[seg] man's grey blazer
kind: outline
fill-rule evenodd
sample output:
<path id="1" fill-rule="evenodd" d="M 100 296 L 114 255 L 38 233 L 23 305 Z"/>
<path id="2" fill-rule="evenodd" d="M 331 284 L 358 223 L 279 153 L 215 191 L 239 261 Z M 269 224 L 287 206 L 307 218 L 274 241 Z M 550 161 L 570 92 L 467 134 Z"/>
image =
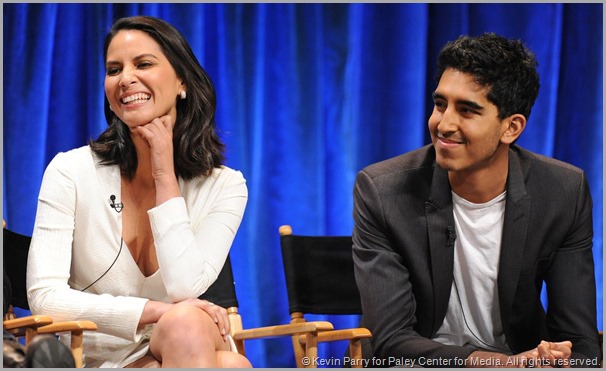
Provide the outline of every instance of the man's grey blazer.
<path id="1" fill-rule="evenodd" d="M 467 357 L 474 349 L 466 347 L 448 346 L 430 340 L 442 324 L 448 305 L 453 277 L 454 223 L 451 192 L 447 172 L 436 165 L 434 146 L 428 145 L 417 150 L 369 166 L 358 173 L 354 189 L 354 213 L 353 254 L 356 278 L 362 299 L 363 324 L 373 332 L 372 343 L 375 357 L 390 358 L 432 359 L 455 363 Z M 573 341 L 573 357 L 594 359 L 601 356 L 596 323 L 596 292 L 592 246 L 592 203 L 588 185 L 583 172 L 574 166 L 533 153 L 514 145 L 510 150 L 505 216 L 498 274 L 498 297 L 503 327 L 506 339 L 514 354 L 534 348 L 543 340 L 557 341 L 568 340 Z M 542 283 L 546 283 L 549 305 L 546 313 L 540 299 Z"/>

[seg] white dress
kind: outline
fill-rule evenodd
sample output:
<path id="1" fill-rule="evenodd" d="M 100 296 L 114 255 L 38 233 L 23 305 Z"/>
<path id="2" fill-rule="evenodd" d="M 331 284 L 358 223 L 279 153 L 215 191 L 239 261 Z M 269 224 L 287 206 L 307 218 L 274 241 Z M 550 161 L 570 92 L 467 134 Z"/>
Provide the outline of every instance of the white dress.
<path id="1" fill-rule="evenodd" d="M 149 299 L 167 302 L 177 302 L 201 295 L 215 280 L 225 261 L 243 215 L 247 200 L 246 183 L 241 173 L 226 167 L 215 169 L 209 177 L 201 177 L 188 181 L 179 180 L 182 197 L 173 198 L 148 211 L 156 250 L 159 268 L 152 276 L 144 277 L 124 242 L 121 249 L 122 213 L 111 207 L 111 195 L 115 196 L 115 204 L 120 202 L 121 180 L 118 166 L 99 165 L 99 160 L 87 145 L 58 155 L 49 164 L 43 177 L 28 262 L 27 283 L 30 308 L 33 313 L 42 313 L 52 316 L 54 320 L 91 320 L 97 324 L 99 330 L 85 333 L 84 351 L 86 367 L 121 367 L 143 356 L 148 351 L 149 339 L 153 325 L 138 330 L 137 326 L 144 306 Z M 84 292 L 80 291 L 102 276 L 100 280 Z"/>

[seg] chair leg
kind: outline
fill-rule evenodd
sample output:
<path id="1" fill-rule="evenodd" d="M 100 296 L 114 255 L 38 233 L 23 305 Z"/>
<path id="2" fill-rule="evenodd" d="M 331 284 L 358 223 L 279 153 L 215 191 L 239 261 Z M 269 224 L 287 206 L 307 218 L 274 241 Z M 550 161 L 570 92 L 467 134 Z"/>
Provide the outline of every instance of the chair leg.
<path id="1" fill-rule="evenodd" d="M 302 360 L 306 353 L 305 346 L 301 342 L 299 338 L 300 334 L 293 334 L 292 339 L 293 349 L 296 362 L 297 368 L 303 368 L 304 366 Z M 291 324 L 302 323 L 307 321 L 304 318 L 302 313 L 298 312 L 292 312 L 291 315 Z"/>
<path id="2" fill-rule="evenodd" d="M 232 333 L 239 331 L 243 329 L 242 320 L 237 307 L 227 307 L 228 316 Z M 236 346 L 237 350 L 240 355 L 246 356 L 244 341 L 242 340 L 237 340 L 233 339 Z"/>
<path id="3" fill-rule="evenodd" d="M 306 368 L 317 368 L 317 363 L 316 363 L 318 351 L 317 347 L 318 345 L 318 335 L 319 334 L 316 332 L 306 334 L 305 355 L 307 357 L 307 361 L 302 365 Z"/>
<path id="4" fill-rule="evenodd" d="M 246 356 L 245 348 L 244 345 L 244 341 L 240 340 L 234 340 L 234 342 L 236 345 L 237 350 L 240 355 Z"/>
<path id="5" fill-rule="evenodd" d="M 352 339 L 349 346 L 350 356 L 354 363 L 352 364 L 352 368 L 362 368 L 363 365 L 361 359 L 362 361 L 362 347 L 361 340 L 359 339 Z"/>
<path id="6" fill-rule="evenodd" d="M 38 333 L 39 332 L 35 329 L 31 328 L 26 328 L 25 331 L 25 344 L 28 345 L 29 345 L 34 338 Z"/>
<path id="7" fill-rule="evenodd" d="M 71 351 L 74 358 L 76 368 L 82 368 L 83 346 L 83 330 L 77 331 L 72 331 L 71 336 Z"/>

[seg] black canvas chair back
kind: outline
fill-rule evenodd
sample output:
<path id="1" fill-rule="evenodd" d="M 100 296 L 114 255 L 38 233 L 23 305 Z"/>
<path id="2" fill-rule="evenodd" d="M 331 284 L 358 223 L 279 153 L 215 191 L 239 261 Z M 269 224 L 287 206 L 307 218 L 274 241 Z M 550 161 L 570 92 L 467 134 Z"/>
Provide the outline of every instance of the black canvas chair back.
<path id="1" fill-rule="evenodd" d="M 289 234 L 281 236 L 281 246 L 286 279 L 290 313 L 297 312 L 316 314 L 362 314 L 359 292 L 355 281 L 352 254 L 352 236 L 305 236 Z"/>
<path id="2" fill-rule="evenodd" d="M 198 298 L 210 301 L 224 308 L 237 307 L 239 306 L 236 295 L 234 278 L 232 268 L 230 257 L 228 256 L 225 263 L 215 282 L 208 288 L 206 292 Z"/>
<path id="3" fill-rule="evenodd" d="M 3 248 L 4 254 L 3 259 L 4 267 L 4 271 L 10 282 L 11 302 L 13 306 L 25 309 L 29 309 L 27 298 L 26 279 L 27 260 L 31 237 L 19 234 L 3 227 Z M 238 303 L 236 294 L 232 268 L 229 255 L 225 264 L 216 281 L 200 298 L 211 301 L 216 304 L 226 308 L 231 307 L 238 307 Z"/>
<path id="4" fill-rule="evenodd" d="M 24 309 L 29 309 L 27 298 L 26 278 L 27 260 L 31 237 L 19 234 L 3 227 L 3 262 L 4 266 L 5 280 L 8 278 L 9 282 L 4 282 L 4 307 L 8 307 L 8 304 Z M 7 294 L 7 288 L 11 292 Z"/>
<path id="5" fill-rule="evenodd" d="M 327 236 L 297 235 L 293 234 L 290 225 L 284 225 L 279 228 L 280 238 L 286 281 L 290 315 L 292 324 L 306 323 L 305 314 L 332 315 L 358 315 L 362 314 L 360 297 L 355 278 L 352 251 L 352 236 Z M 318 333 L 317 343 L 346 340 L 349 344 L 344 359 L 343 366 L 361 367 L 363 358 L 367 358 L 372 355 L 370 345 L 371 331 L 362 327 L 338 329 Z M 306 366 L 301 361 L 304 354 L 312 349 L 317 351 L 317 344 L 308 343 L 304 336 L 293 336 L 292 341 L 298 368 Z M 346 364 L 345 359 L 356 360 Z"/>

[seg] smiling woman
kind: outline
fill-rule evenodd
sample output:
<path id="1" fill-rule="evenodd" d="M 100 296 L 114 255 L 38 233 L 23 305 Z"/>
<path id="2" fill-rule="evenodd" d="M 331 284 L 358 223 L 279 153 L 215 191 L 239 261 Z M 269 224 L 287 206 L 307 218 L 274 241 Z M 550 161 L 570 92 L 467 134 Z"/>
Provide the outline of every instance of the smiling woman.
<path id="1" fill-rule="evenodd" d="M 113 112 L 133 131 L 137 133 L 140 126 L 144 127 L 155 118 L 168 115 L 173 121 L 176 117 L 176 107 L 177 101 L 186 88 L 165 56 L 157 42 L 143 31 L 133 30 L 122 30 L 117 33 L 108 46 L 106 58 L 106 70 L 105 87 L 106 95 Z"/>
<path id="2" fill-rule="evenodd" d="M 215 280 L 225 261 L 242 218 L 247 200 L 247 189 L 242 174 L 223 165 L 223 144 L 218 140 L 214 120 L 215 101 L 213 85 L 184 39 L 175 28 L 160 19 L 149 17 L 130 17 L 115 21 L 106 39 L 104 53 L 106 69 L 105 83 L 107 130 L 87 146 L 58 154 L 45 170 L 28 262 L 28 296 L 32 312 L 43 312 L 57 319 L 76 320 L 84 316 L 98 324 L 98 333 L 86 336 L 84 352 L 87 367 L 114 367 L 159 365 L 163 367 L 250 367 L 249 361 L 232 349 L 228 337 L 229 323 L 225 309 L 198 298 Z M 117 193 L 123 208 L 114 208 Z M 128 253 L 122 253 L 122 245 L 128 246 Z"/>

